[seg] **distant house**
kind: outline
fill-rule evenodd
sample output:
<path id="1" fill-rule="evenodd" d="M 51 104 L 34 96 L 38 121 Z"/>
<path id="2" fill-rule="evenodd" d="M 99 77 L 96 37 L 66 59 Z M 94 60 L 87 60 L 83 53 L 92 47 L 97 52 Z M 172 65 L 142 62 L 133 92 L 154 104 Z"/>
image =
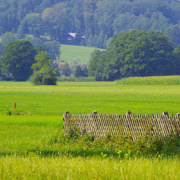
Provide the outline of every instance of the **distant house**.
<path id="1" fill-rule="evenodd" d="M 85 39 L 85 36 L 81 36 L 80 34 L 71 32 L 72 33 L 68 33 L 67 36 L 67 40 L 70 41 L 76 39 Z"/>
<path id="2" fill-rule="evenodd" d="M 55 61 L 54 62 L 57 66 L 59 70 L 62 66 L 63 64 L 64 66 L 65 62 L 61 62 Z"/>

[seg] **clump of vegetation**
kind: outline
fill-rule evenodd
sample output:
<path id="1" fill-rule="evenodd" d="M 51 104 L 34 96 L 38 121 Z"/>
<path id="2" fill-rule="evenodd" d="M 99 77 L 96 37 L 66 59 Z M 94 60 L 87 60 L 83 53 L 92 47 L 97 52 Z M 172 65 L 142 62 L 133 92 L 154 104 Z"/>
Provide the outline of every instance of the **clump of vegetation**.
<path id="1" fill-rule="evenodd" d="M 104 137 L 97 139 L 93 134 L 89 134 L 85 131 L 81 131 L 75 128 L 74 129 L 70 129 L 67 134 L 63 135 L 62 133 L 58 135 L 51 139 L 51 144 L 54 144 L 58 143 L 62 145 L 64 144 L 68 145 L 69 149 L 73 151 L 75 149 L 77 149 L 83 153 L 89 153 L 90 150 L 92 154 L 96 152 L 100 152 L 99 153 L 103 152 L 110 155 L 118 156 L 123 158 L 126 156 L 137 156 L 141 155 L 150 156 L 160 154 L 172 155 L 179 154 L 180 152 L 180 140 L 178 135 L 176 134 L 170 134 L 167 138 L 163 138 L 157 135 L 157 136 L 152 137 L 148 131 L 142 136 L 140 137 L 135 141 L 133 139 L 131 135 L 123 136 L 124 135 L 114 136 L 108 134 Z"/>
<path id="2" fill-rule="evenodd" d="M 33 64 L 32 68 L 34 72 L 31 78 L 32 83 L 35 85 L 56 85 L 57 78 L 56 77 L 56 73 L 51 66 L 51 60 L 49 58 L 48 54 L 46 52 L 42 51 L 35 57 L 36 62 L 37 63 Z"/>
<path id="3" fill-rule="evenodd" d="M 124 78 L 120 80 L 118 80 L 117 79 L 116 84 L 121 85 L 180 85 L 180 76 L 154 76 L 150 77 L 134 77 Z"/>
<path id="4" fill-rule="evenodd" d="M 21 116 L 29 116 L 32 114 L 30 112 L 20 109 L 12 109 L 8 107 L 10 106 L 6 106 L 5 112 L 4 110 L 3 112 L 1 113 L 9 116 L 13 115 L 14 117 L 14 115 Z"/>

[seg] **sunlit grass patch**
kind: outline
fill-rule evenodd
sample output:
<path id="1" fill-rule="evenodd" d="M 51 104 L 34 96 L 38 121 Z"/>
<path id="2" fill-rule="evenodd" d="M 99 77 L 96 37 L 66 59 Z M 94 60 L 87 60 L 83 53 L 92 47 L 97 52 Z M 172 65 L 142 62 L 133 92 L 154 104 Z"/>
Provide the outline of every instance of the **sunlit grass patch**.
<path id="1" fill-rule="evenodd" d="M 98 48 L 88 47 L 82 46 L 66 45 L 61 45 L 61 55 L 60 60 L 63 60 L 69 62 L 67 61 L 71 61 L 75 59 L 77 60 L 77 59 L 82 62 L 88 62 L 90 58 L 91 53 L 96 49 Z M 102 51 L 104 50 L 102 49 L 98 49 Z"/>
<path id="2" fill-rule="evenodd" d="M 113 159 L 106 158 L 104 159 L 96 157 L 91 157 L 87 158 L 77 157 L 76 158 L 63 156 L 64 157 L 48 158 L 40 158 L 34 154 L 30 155 L 31 156 L 25 158 L 12 156 L 13 157 L 0 157 L 0 178 L 3 179 L 83 179 L 128 179 L 132 180 L 136 179 L 138 180 L 153 179 L 161 180 L 166 179 L 176 180 L 180 178 L 180 173 L 179 169 L 180 165 L 180 161 L 176 158 L 173 159 L 169 158 L 157 158 L 147 159 L 143 158 L 135 159 L 126 159 L 122 160 L 111 158 Z"/>
<path id="3" fill-rule="evenodd" d="M 127 110 L 131 110 L 133 114 L 160 114 L 164 111 L 168 111 L 170 115 L 171 114 L 175 114 L 179 112 L 180 102 L 180 86 L 176 85 L 166 86 L 167 85 L 155 86 L 151 85 L 143 86 L 140 85 L 134 86 L 129 85 L 125 86 L 121 86 L 117 85 L 113 82 L 59 82 L 57 86 L 34 86 L 27 82 L 0 82 L 0 114 L 6 114 L 7 109 L 12 110 L 14 107 L 14 103 L 16 99 L 17 105 L 17 111 L 21 110 L 27 112 L 32 115 L 56 115 L 61 116 L 67 110 L 74 114 L 86 114 L 96 110 L 100 113 L 113 114 L 111 113 L 120 114 L 124 114 Z"/>

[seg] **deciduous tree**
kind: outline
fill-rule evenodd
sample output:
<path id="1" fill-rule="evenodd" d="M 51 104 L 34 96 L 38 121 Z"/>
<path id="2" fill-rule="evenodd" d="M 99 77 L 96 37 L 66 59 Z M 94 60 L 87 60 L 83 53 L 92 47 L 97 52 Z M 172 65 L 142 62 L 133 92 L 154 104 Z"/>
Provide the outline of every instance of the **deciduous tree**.
<path id="1" fill-rule="evenodd" d="M 13 79 L 17 81 L 24 81 L 28 79 L 32 73 L 31 65 L 32 67 L 32 65 L 35 61 L 36 50 L 35 49 L 29 41 L 23 40 L 18 40 L 14 42 L 10 42 L 6 47 L 3 53 L 3 55 L 1 59 L 1 68 L 2 72 L 12 74 Z"/>

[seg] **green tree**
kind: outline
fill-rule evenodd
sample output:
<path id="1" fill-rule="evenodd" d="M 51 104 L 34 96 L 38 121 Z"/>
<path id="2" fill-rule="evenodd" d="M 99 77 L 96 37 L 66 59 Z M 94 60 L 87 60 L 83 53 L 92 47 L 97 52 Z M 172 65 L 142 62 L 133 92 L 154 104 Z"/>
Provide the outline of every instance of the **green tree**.
<path id="1" fill-rule="evenodd" d="M 90 59 L 90 63 L 88 67 L 88 75 L 91 76 L 95 76 L 97 70 L 98 62 L 99 64 L 99 59 L 101 52 L 100 50 L 94 50 L 91 55 Z"/>
<path id="2" fill-rule="evenodd" d="M 173 55 L 174 53 L 174 74 L 179 75 L 180 75 L 180 45 L 174 50 Z"/>
<path id="3" fill-rule="evenodd" d="M 87 66 L 83 65 L 85 66 L 78 65 L 75 70 L 74 75 L 76 78 L 81 77 L 87 77 L 88 75 Z"/>
<path id="4" fill-rule="evenodd" d="M 113 38 L 111 42 L 110 47 L 104 52 L 97 54 L 93 55 L 89 67 L 89 75 L 95 76 L 97 80 L 113 80 L 118 79 L 122 77 L 137 76 L 162 75 L 168 75 L 173 74 L 173 43 L 169 39 L 169 38 L 162 33 L 157 31 L 152 31 L 148 32 L 141 30 L 133 30 L 127 33 L 121 33 Z"/>
<path id="5" fill-rule="evenodd" d="M 45 42 L 44 42 L 43 46 L 47 52 L 49 56 L 52 60 L 56 60 L 56 58 L 60 56 L 60 44 L 56 41 L 47 41 Z"/>
<path id="6" fill-rule="evenodd" d="M 32 14 L 27 14 L 23 20 L 22 20 L 20 25 L 18 29 L 18 37 L 20 38 L 26 34 L 31 34 L 35 36 L 36 37 L 40 37 L 41 34 L 43 34 L 44 30 L 43 22 L 39 13 L 30 13 Z"/>
<path id="7" fill-rule="evenodd" d="M 40 52 L 40 53 L 35 56 L 35 61 L 37 62 L 33 64 L 32 67 L 33 71 L 37 71 L 41 70 L 44 66 L 50 66 L 51 60 L 50 60 L 48 55 L 47 52 L 43 51 Z"/>
<path id="8" fill-rule="evenodd" d="M 12 74 L 13 79 L 17 81 L 24 81 L 28 79 L 32 73 L 31 65 L 32 67 L 32 65 L 35 61 L 36 50 L 35 49 L 29 41 L 23 40 L 17 40 L 17 41 L 9 43 L 6 47 L 3 53 L 3 55 L 1 59 L 1 71 L 4 73 L 8 73 Z"/>
<path id="9" fill-rule="evenodd" d="M 0 53 L 1 55 L 7 45 L 11 42 L 13 42 L 17 40 L 17 38 L 15 34 L 11 32 L 6 32 L 8 33 L 4 33 L 1 37 L 0 48 Z"/>
<path id="10" fill-rule="evenodd" d="M 34 72 L 31 78 L 32 83 L 35 85 L 56 85 L 57 78 L 56 77 L 56 73 L 51 66 L 51 60 L 50 60 L 48 55 L 47 52 L 42 51 L 38 54 L 37 54 L 35 58 L 36 61 L 37 62 L 32 65 L 32 68 Z"/>
<path id="11" fill-rule="evenodd" d="M 71 72 L 69 64 L 67 62 L 61 66 L 60 71 L 61 69 L 61 74 L 65 76 L 70 76 Z"/>

